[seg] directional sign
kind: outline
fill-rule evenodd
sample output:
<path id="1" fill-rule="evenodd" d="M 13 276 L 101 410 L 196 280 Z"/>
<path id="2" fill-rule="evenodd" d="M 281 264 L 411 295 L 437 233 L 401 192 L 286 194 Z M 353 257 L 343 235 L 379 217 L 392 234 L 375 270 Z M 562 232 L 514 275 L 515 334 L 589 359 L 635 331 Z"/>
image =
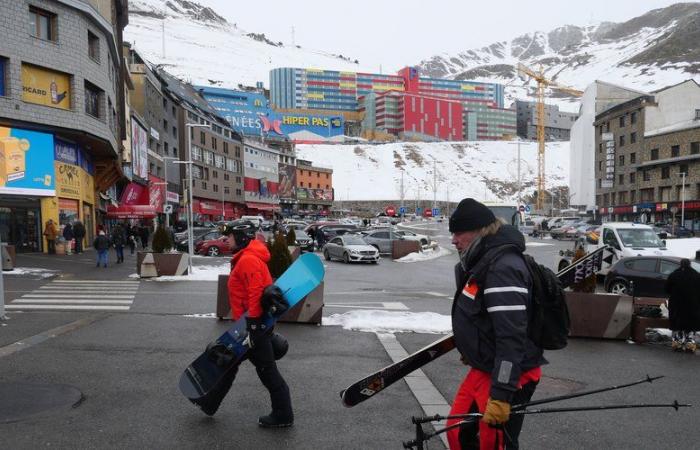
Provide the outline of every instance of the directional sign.
<path id="1" fill-rule="evenodd" d="M 529 204 L 525 206 L 525 212 L 529 213 L 530 211 L 531 213 L 531 204 L 530 206 Z"/>
<path id="2" fill-rule="evenodd" d="M 423 210 L 421 207 L 416 207 L 416 212 L 415 210 L 416 215 L 421 215 Z"/>
<path id="3" fill-rule="evenodd" d="M 171 214 L 173 211 L 173 205 L 171 204 L 165 204 L 163 208 L 163 212 L 166 214 Z"/>
<path id="4" fill-rule="evenodd" d="M 433 207 L 432 212 L 433 217 L 436 217 L 440 215 L 440 211 L 439 208 L 434 208 Z"/>
<path id="5" fill-rule="evenodd" d="M 401 215 L 405 215 L 406 211 L 406 208 L 404 207 L 400 207 L 399 210 L 399 214 Z"/>

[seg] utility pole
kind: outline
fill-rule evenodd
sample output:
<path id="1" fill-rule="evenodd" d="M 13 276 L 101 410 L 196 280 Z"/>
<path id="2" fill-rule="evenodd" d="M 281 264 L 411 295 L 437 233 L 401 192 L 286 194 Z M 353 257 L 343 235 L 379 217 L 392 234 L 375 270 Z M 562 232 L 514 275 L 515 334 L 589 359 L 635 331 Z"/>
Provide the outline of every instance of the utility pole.
<path id="1" fill-rule="evenodd" d="M 433 181 L 433 204 L 432 206 L 433 210 L 436 209 L 436 205 L 437 201 L 436 199 L 437 193 L 437 160 L 434 159 Z"/>
<path id="2" fill-rule="evenodd" d="M 684 221 L 685 203 L 685 178 L 687 174 L 685 172 L 681 172 L 682 180 L 682 186 L 681 203 L 682 201 L 681 210 L 681 227 L 684 227 L 685 223 Z"/>
<path id="3" fill-rule="evenodd" d="M 404 171 L 405 170 L 401 169 L 401 173 L 400 190 L 400 207 L 403 208 L 404 206 L 404 199 L 405 195 L 404 186 Z"/>

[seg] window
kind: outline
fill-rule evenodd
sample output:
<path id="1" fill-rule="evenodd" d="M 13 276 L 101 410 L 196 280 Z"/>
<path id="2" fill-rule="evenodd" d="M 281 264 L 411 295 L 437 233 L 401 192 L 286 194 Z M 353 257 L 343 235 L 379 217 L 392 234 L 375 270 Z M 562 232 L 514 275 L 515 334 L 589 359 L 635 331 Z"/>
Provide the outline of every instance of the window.
<path id="1" fill-rule="evenodd" d="M 624 184 L 624 174 L 619 174 L 619 183 L 620 185 Z"/>
<path id="2" fill-rule="evenodd" d="M 85 93 L 85 112 L 89 115 L 96 118 L 101 118 L 100 107 L 102 92 L 101 90 L 86 80 L 84 83 Z"/>
<path id="3" fill-rule="evenodd" d="M 637 271 L 648 272 L 656 272 L 656 259 L 638 259 L 626 264 L 629 268 Z M 627 265 L 631 263 L 631 268 Z"/>
<path id="4" fill-rule="evenodd" d="M 227 186 L 225 186 L 224 189 L 224 194 L 230 194 L 230 188 Z"/>
<path id="5" fill-rule="evenodd" d="M 661 260 L 660 263 L 660 273 L 667 275 L 671 274 L 674 271 L 680 267 L 680 265 L 676 263 L 669 261 L 665 260 Z"/>
<path id="6" fill-rule="evenodd" d="M 57 41 L 57 18 L 56 14 L 31 6 L 29 8 L 29 15 L 30 33 L 35 37 L 46 40 L 53 41 Z"/>
<path id="7" fill-rule="evenodd" d="M 678 145 L 673 145 L 671 148 L 671 157 L 676 157 L 680 156 L 680 146 Z"/>
<path id="8" fill-rule="evenodd" d="M 624 166 L 625 158 L 625 156 L 624 155 L 620 155 L 619 158 L 619 166 Z"/>
<path id="9" fill-rule="evenodd" d="M 228 158 L 226 158 L 226 170 L 230 172 L 236 172 L 236 164 L 235 160 Z"/>
<path id="10" fill-rule="evenodd" d="M 217 139 L 213 137 L 211 138 L 212 144 L 212 148 L 215 150 L 217 150 Z"/>
<path id="11" fill-rule="evenodd" d="M 213 190 L 214 192 L 218 192 L 218 186 L 217 184 L 213 184 Z"/>
<path id="12" fill-rule="evenodd" d="M 636 143 L 637 139 L 637 134 L 638 133 L 634 132 L 630 134 L 630 144 Z"/>
<path id="13" fill-rule="evenodd" d="M 696 109 L 695 112 L 695 120 L 700 120 L 700 109 Z"/>
<path id="14" fill-rule="evenodd" d="M 223 156 L 219 155 L 215 155 L 214 157 L 215 165 L 217 168 L 223 169 L 225 166 L 225 159 Z"/>
<path id="15" fill-rule="evenodd" d="M 637 121 L 637 112 L 632 112 L 630 116 L 630 122 L 631 124 L 635 124 Z"/>
<path id="16" fill-rule="evenodd" d="M 207 182 L 203 181 L 201 183 L 202 188 L 206 190 L 207 188 Z"/>
<path id="17" fill-rule="evenodd" d="M 172 136 L 176 138 L 177 138 L 177 130 L 175 126 L 173 126 L 172 129 Z"/>
<path id="18" fill-rule="evenodd" d="M 164 119 L 163 122 L 163 129 L 166 130 L 168 129 L 168 121 Z"/>
<path id="19" fill-rule="evenodd" d="M 229 153 L 228 142 L 223 142 L 223 150 L 225 154 L 227 154 Z"/>
<path id="20" fill-rule="evenodd" d="M 167 156 L 169 149 L 169 144 L 166 142 L 165 141 L 163 145 L 164 153 Z"/>
<path id="21" fill-rule="evenodd" d="M 241 156 L 241 151 L 240 153 L 241 148 L 238 146 L 236 146 L 235 149 L 235 157 L 236 157 L 240 158 Z"/>
<path id="22" fill-rule="evenodd" d="M 691 142 L 690 145 L 690 154 L 699 154 L 700 152 L 700 142 Z M 2 70 L 0 68 L 0 77 L 1 75 Z M 0 85 L 2 82 L 2 80 L 0 80 Z M 1 60 L 0 63 L 1 64 L 2 64 Z"/>
<path id="23" fill-rule="evenodd" d="M 643 181 L 650 181 L 650 172 L 649 170 L 645 170 L 644 172 L 643 170 Z"/>
<path id="24" fill-rule="evenodd" d="M 666 179 L 670 178 L 670 167 L 662 167 L 661 170 L 661 177 L 662 179 Z"/>
<path id="25" fill-rule="evenodd" d="M 653 160 L 658 160 L 659 158 L 659 150 L 658 148 L 656 149 L 652 149 L 651 151 L 651 155 L 650 159 Z"/>
<path id="26" fill-rule="evenodd" d="M 167 109 L 168 102 L 166 98 L 163 98 L 162 101 L 163 109 Z"/>
<path id="27" fill-rule="evenodd" d="M 634 184 L 636 181 L 636 174 L 637 173 L 633 172 L 629 174 L 629 182 L 630 184 Z"/>
<path id="28" fill-rule="evenodd" d="M 619 127 L 625 127 L 625 116 L 621 116 L 619 119 Z"/>
<path id="29" fill-rule="evenodd" d="M 635 164 L 636 162 L 636 153 L 631 153 L 630 156 L 630 164 Z"/>
<path id="30" fill-rule="evenodd" d="M 620 135 L 619 138 L 619 146 L 621 147 L 625 145 L 625 137 L 624 135 Z"/>
<path id="31" fill-rule="evenodd" d="M 206 140 L 205 133 L 202 131 L 200 131 L 200 142 L 203 146 L 204 145 L 206 144 Z"/>
<path id="32" fill-rule="evenodd" d="M 688 169 L 688 165 L 687 164 L 683 164 L 679 166 L 679 173 L 684 173 L 686 177 L 689 175 Z"/>
<path id="33" fill-rule="evenodd" d="M 632 190 L 633 191 L 629 191 L 630 197 L 630 203 L 633 204 L 636 202 L 636 191 Z"/>
<path id="34" fill-rule="evenodd" d="M 198 147 L 194 146 L 192 146 L 192 160 L 198 161 L 202 161 L 202 149 Z"/>
<path id="35" fill-rule="evenodd" d="M 4 96 L 6 95 L 5 90 L 6 81 L 5 73 L 7 65 L 7 59 L 0 57 L 0 97 Z"/>
<path id="36" fill-rule="evenodd" d="M 602 159 L 600 162 L 599 160 L 598 169 L 600 171 L 604 170 L 603 169 L 602 165 L 603 163 Z"/>
<path id="37" fill-rule="evenodd" d="M 204 162 L 209 165 L 214 165 L 214 156 L 212 152 L 204 150 L 203 153 L 204 158 Z"/>
<path id="38" fill-rule="evenodd" d="M 601 143 L 599 143 L 598 150 L 599 148 L 599 153 L 602 153 L 603 149 L 603 144 Z"/>
<path id="39" fill-rule="evenodd" d="M 645 202 L 649 202 L 654 201 L 654 188 L 649 188 L 645 189 L 640 190 L 640 201 Z"/>
<path id="40" fill-rule="evenodd" d="M 100 44 L 99 37 L 90 31 L 88 29 L 88 54 L 90 58 L 99 63 L 100 61 Z"/>
<path id="41" fill-rule="evenodd" d="M 230 177 L 228 176 L 230 175 L 224 172 L 224 179 L 225 181 L 229 181 Z"/>

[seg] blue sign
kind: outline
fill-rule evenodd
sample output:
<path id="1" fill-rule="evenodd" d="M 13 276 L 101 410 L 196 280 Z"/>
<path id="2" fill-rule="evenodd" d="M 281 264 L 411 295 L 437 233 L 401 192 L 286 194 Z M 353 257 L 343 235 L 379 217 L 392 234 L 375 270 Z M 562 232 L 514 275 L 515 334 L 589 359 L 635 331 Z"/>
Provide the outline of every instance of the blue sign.
<path id="1" fill-rule="evenodd" d="M 432 211 L 432 216 L 435 217 L 439 216 L 440 214 L 440 209 L 438 208 L 433 208 Z"/>
<path id="2" fill-rule="evenodd" d="M 416 211 L 415 214 L 417 215 L 421 215 L 422 213 L 422 208 L 420 207 L 416 207 Z"/>
<path id="3" fill-rule="evenodd" d="M 246 92 L 220 88 L 206 87 L 197 87 L 209 104 L 216 110 L 230 123 L 233 129 L 245 135 L 261 135 L 263 126 L 260 116 L 264 116 L 270 113 L 269 103 L 263 94 L 256 92 Z"/>
<path id="4" fill-rule="evenodd" d="M 44 133 L 12 128 L 0 127 L 0 152 L 3 158 L 3 167 L 0 171 L 0 194 L 32 195 L 51 196 L 55 195 L 54 142 L 53 135 Z"/>
<path id="5" fill-rule="evenodd" d="M 399 214 L 401 215 L 405 215 L 406 211 L 406 208 L 404 207 L 400 207 L 399 210 Z"/>
<path id="6" fill-rule="evenodd" d="M 66 142 L 59 139 L 55 139 L 54 146 L 54 158 L 56 161 L 63 162 L 68 164 L 77 165 L 79 164 L 79 153 L 80 151 L 77 145 Z"/>
<path id="7" fill-rule="evenodd" d="M 525 212 L 527 213 L 531 212 L 531 204 L 530 206 L 529 204 L 525 206 Z"/>

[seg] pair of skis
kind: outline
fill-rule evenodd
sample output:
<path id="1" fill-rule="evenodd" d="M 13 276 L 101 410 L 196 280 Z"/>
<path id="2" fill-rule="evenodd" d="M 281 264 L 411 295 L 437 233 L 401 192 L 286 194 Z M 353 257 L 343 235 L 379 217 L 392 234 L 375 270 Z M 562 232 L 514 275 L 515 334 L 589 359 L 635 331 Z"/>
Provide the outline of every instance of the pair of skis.
<path id="1" fill-rule="evenodd" d="M 455 348 L 454 336 L 451 334 L 419 350 L 403 359 L 380 370 L 354 383 L 340 393 L 343 404 L 347 407 L 352 407 L 370 398 L 411 373 Z M 596 274 L 600 269 L 604 260 L 604 252 L 609 247 L 602 247 L 560 271 L 557 276 L 564 288 L 581 281 L 589 276 Z"/>

